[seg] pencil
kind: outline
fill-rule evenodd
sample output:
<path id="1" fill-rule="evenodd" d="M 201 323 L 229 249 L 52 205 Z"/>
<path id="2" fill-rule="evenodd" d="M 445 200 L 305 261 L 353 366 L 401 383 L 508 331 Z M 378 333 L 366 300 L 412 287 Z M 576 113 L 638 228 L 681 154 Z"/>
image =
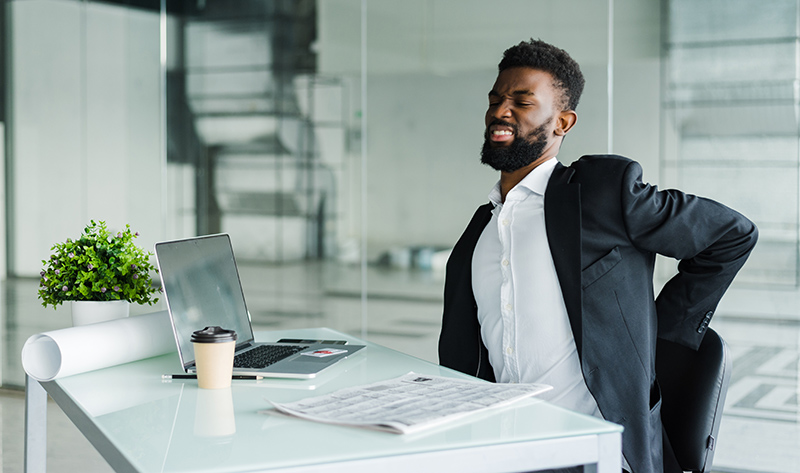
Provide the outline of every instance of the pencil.
<path id="1" fill-rule="evenodd" d="M 162 380 L 185 379 L 197 379 L 197 374 L 164 374 L 162 376 Z M 233 375 L 231 379 L 238 380 L 259 380 L 263 378 L 262 376 L 248 375 Z"/>

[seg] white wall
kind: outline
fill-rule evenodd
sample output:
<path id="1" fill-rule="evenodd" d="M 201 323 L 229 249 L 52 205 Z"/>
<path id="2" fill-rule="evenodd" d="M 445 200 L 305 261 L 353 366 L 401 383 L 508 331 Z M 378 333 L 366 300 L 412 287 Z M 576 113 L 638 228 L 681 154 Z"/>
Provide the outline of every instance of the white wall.
<path id="1" fill-rule="evenodd" d="M 17 275 L 37 275 L 53 243 L 78 236 L 90 219 L 107 221 L 110 228 L 121 228 L 127 223 L 142 235 L 137 242 L 148 249 L 165 234 L 162 212 L 160 109 L 159 21 L 158 14 L 94 3 L 43 0 L 34 2 L 14 1 L 9 4 L 11 24 L 11 91 L 10 133 L 14 174 L 12 194 L 14 225 L 10 230 L 15 250 L 9 259 Z"/>

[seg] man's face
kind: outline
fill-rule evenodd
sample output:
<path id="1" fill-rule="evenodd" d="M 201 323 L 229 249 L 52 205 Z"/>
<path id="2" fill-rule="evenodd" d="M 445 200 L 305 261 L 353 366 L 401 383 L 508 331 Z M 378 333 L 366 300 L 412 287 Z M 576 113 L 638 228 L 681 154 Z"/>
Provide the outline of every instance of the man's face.
<path id="1" fill-rule="evenodd" d="M 481 161 L 499 171 L 512 172 L 527 166 L 543 157 L 556 156 L 561 139 L 555 141 L 554 128 L 560 108 L 555 105 L 561 102 L 561 91 L 555 87 L 552 75 L 546 72 L 526 67 L 516 67 L 501 71 L 489 95 L 489 106 L 485 117 L 486 129 Z"/>

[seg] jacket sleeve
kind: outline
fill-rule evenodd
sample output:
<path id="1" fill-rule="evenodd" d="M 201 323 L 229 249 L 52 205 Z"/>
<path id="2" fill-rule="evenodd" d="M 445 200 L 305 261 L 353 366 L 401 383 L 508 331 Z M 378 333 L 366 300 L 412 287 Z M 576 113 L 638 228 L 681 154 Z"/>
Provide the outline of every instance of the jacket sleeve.
<path id="1" fill-rule="evenodd" d="M 674 190 L 660 190 L 643 182 L 641 168 L 635 161 L 626 166 L 622 199 L 623 216 L 630 239 L 638 248 L 678 259 L 678 273 L 667 282 L 656 299 L 659 337 L 697 349 L 720 300 L 756 244 L 758 233 L 756 226 L 741 214 L 715 201 Z"/>

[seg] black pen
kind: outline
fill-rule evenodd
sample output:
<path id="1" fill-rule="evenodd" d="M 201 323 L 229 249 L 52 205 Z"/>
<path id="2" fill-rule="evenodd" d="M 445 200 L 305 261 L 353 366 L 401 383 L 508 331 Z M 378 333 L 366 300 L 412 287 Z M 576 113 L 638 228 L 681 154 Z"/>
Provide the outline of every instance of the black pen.
<path id="1" fill-rule="evenodd" d="M 162 380 L 185 379 L 197 379 L 197 374 L 175 374 L 171 375 L 167 374 L 162 375 Z M 231 379 L 240 380 L 259 380 L 263 378 L 262 376 L 248 375 L 233 375 Z"/>

